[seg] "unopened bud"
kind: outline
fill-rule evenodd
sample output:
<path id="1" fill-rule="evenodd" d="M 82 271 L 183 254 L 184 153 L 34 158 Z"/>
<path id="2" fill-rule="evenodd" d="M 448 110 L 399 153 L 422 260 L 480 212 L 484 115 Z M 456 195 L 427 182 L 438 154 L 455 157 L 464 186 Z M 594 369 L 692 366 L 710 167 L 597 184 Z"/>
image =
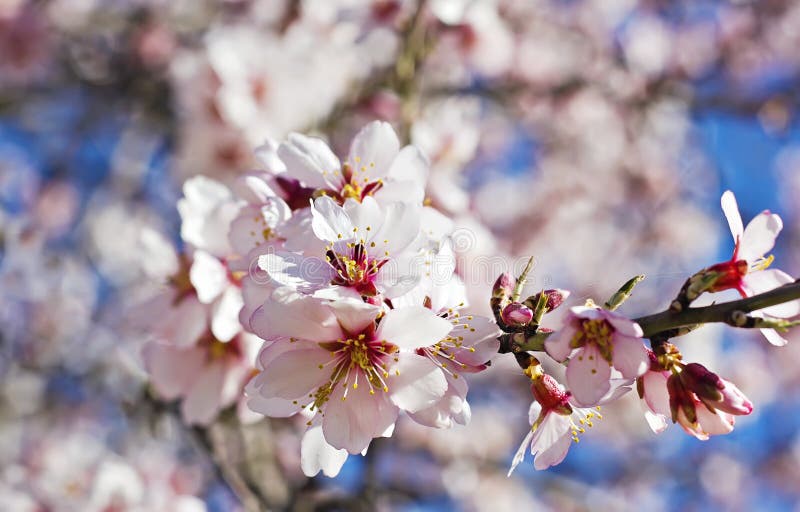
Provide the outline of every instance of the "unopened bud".
<path id="1" fill-rule="evenodd" d="M 494 298 L 503 299 L 510 296 L 513 291 L 514 281 L 510 274 L 506 273 L 502 273 L 497 279 L 493 287 L 492 292 L 492 297 Z"/>
<path id="2" fill-rule="evenodd" d="M 533 311 L 526 306 L 517 302 L 513 302 L 504 307 L 501 313 L 502 320 L 507 324 L 513 326 L 524 326 L 530 323 L 533 318 Z"/>
<path id="3" fill-rule="evenodd" d="M 751 413 L 753 409 L 752 403 L 734 384 L 724 379 L 697 363 L 691 363 L 684 366 L 680 374 L 681 380 L 685 387 L 696 394 L 699 399 L 708 407 L 735 415 L 746 415 Z"/>
<path id="4" fill-rule="evenodd" d="M 706 368 L 702 365 L 698 363 L 690 363 L 682 366 L 682 371 L 678 374 L 681 382 L 686 389 L 696 394 L 700 399 L 704 401 L 708 400 L 714 402 L 722 399 L 722 395 L 721 390 L 724 386 L 720 377 Z"/>
<path id="5" fill-rule="evenodd" d="M 558 289 L 550 289 L 543 291 L 547 298 L 546 307 L 546 312 L 551 312 L 557 308 L 569 297 L 570 293 L 568 290 Z"/>
<path id="6" fill-rule="evenodd" d="M 695 401 L 689 392 L 686 390 L 678 376 L 673 374 L 667 380 L 667 388 L 669 396 L 669 402 L 671 413 L 673 423 L 678 421 L 679 411 L 683 411 L 686 418 L 691 425 L 697 423 L 697 417 L 695 405 Z"/>
<path id="7" fill-rule="evenodd" d="M 540 371 L 532 375 L 531 390 L 536 401 L 541 405 L 543 410 L 551 410 L 560 414 L 567 415 L 572 414 L 572 408 L 568 402 L 570 394 L 562 389 L 558 382 L 551 376 Z"/>

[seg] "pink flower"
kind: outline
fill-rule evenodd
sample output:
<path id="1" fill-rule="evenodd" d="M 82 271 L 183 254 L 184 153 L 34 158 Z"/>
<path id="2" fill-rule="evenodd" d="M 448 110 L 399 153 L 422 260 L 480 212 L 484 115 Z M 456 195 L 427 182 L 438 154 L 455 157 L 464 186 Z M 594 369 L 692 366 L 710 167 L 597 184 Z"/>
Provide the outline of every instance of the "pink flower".
<path id="1" fill-rule="evenodd" d="M 362 296 L 371 297 L 384 294 L 391 298 L 406 292 L 420 281 L 416 274 L 420 262 L 419 245 L 421 207 L 399 202 L 381 206 L 372 197 L 365 197 L 361 203 L 348 198 L 342 207 L 328 197 L 319 197 L 311 206 L 313 235 L 325 244 L 319 253 L 307 252 L 303 255 L 284 252 L 264 255 L 259 260 L 259 265 L 278 284 L 292 287 L 305 292 L 312 292 L 328 286 L 350 287 Z"/>
<path id="2" fill-rule="evenodd" d="M 578 306 L 571 308 L 565 320 L 565 324 L 561 331 L 545 340 L 545 349 L 550 356 L 561 362 L 569 359 L 566 375 L 568 383 L 576 403 L 583 406 L 596 405 L 611 390 L 612 367 L 619 371 L 625 379 L 635 379 L 647 370 L 649 361 L 646 349 L 641 340 L 642 331 L 638 324 L 618 314 L 595 307 Z"/>
<path id="3" fill-rule="evenodd" d="M 707 269 L 721 274 L 710 291 L 715 292 L 734 288 L 744 297 L 749 297 L 795 281 L 791 276 L 778 269 L 768 269 L 774 257 L 765 255 L 774 247 L 775 241 L 783 226 L 779 216 L 766 210 L 754 217 L 744 229 L 735 197 L 731 191 L 726 191 L 721 198 L 722 208 L 728 222 L 735 244 L 733 255 L 729 261 L 717 264 Z M 763 309 L 756 313 L 781 318 L 788 318 L 800 314 L 800 301 L 793 301 Z M 762 333 L 773 345 L 784 346 L 786 342 L 774 329 L 761 329 Z"/>
<path id="4" fill-rule="evenodd" d="M 579 442 L 579 434 L 584 433 L 587 427 L 592 427 L 594 419 L 603 419 L 599 412 L 600 407 L 584 408 L 577 406 L 571 393 L 567 391 L 551 376 L 542 372 L 541 367 L 537 365 L 533 370 L 531 389 L 534 396 L 534 400 L 529 410 L 529 421 L 531 428 L 523 440 L 515 455 L 508 473 L 509 477 L 523 458 L 528 445 L 534 458 L 534 467 L 538 470 L 544 470 L 563 461 L 572 442 Z M 608 395 L 600 403 L 605 403 L 616 399 L 629 390 L 617 381 Z"/>
<path id="5" fill-rule="evenodd" d="M 189 424 L 207 425 L 215 419 L 220 410 L 235 403 L 241 396 L 243 387 L 252 370 L 251 361 L 259 341 L 251 335 L 243 334 L 227 342 L 220 342 L 208 331 L 196 344 L 189 346 L 177 346 L 165 340 L 154 340 L 147 343 L 143 351 L 144 362 L 154 388 L 159 395 L 167 400 L 181 399 L 181 417 Z"/>
<path id="6" fill-rule="evenodd" d="M 400 410 L 415 413 L 432 405 L 445 394 L 447 383 L 438 366 L 415 350 L 433 345 L 449 334 L 452 324 L 420 306 L 384 311 L 379 307 L 356 300 L 342 299 L 331 302 L 316 297 L 302 296 L 284 287 L 276 291 L 250 320 L 255 333 L 273 343 L 266 345 L 259 356 L 259 365 L 264 370 L 255 377 L 248 389 L 257 399 L 249 403 L 256 411 L 269 416 L 305 411 L 322 414 L 322 430 L 327 444 L 354 454 L 362 452 L 373 438 L 380 436 L 394 424 Z"/>
<path id="7" fill-rule="evenodd" d="M 277 151 L 277 156 L 285 164 L 285 171 L 279 175 L 288 186 L 295 183 L 301 187 L 321 191 L 341 203 L 349 198 L 359 201 L 372 195 L 381 202 L 403 201 L 417 203 L 422 203 L 428 172 L 428 161 L 414 146 L 407 146 L 401 149 L 398 138 L 391 126 L 387 122 L 375 121 L 365 126 L 353 139 L 347 159 L 342 164 L 323 140 L 294 133 L 290 134 L 286 142 L 281 143 Z"/>

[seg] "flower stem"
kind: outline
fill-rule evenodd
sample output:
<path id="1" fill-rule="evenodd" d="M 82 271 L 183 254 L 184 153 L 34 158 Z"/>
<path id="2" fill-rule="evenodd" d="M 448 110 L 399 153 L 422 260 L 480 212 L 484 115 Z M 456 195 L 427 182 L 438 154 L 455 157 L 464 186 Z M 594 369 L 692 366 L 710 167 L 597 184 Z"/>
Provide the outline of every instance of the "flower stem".
<path id="1" fill-rule="evenodd" d="M 725 323 L 732 324 L 736 312 L 747 313 L 795 300 L 800 299 L 800 282 L 794 282 L 755 296 L 705 307 L 689 308 L 679 312 L 668 310 L 658 313 L 634 319 L 643 328 L 645 338 L 666 330 L 698 324 L 711 323 Z"/>

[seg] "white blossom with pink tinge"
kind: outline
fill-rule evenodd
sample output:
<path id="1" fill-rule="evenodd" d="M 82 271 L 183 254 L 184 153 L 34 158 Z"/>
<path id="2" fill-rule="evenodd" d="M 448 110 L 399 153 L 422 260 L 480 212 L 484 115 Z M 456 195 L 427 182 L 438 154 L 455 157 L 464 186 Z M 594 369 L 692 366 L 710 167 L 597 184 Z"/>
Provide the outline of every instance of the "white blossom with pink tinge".
<path id="1" fill-rule="evenodd" d="M 732 288 L 737 290 L 744 298 L 768 291 L 795 281 L 790 275 L 778 269 L 768 269 L 773 259 L 772 255 L 767 256 L 774 246 L 775 241 L 783 226 L 782 220 L 778 215 L 766 210 L 755 217 L 744 227 L 735 197 L 731 191 L 726 191 L 721 198 L 721 204 L 735 242 L 734 252 L 730 261 L 715 265 L 709 268 L 722 274 L 711 291 L 719 291 Z M 769 316 L 781 318 L 787 318 L 800 315 L 800 301 L 793 301 L 769 307 L 753 313 L 753 316 Z M 788 342 L 773 329 L 761 329 L 762 333 L 772 345 L 783 346 Z"/>
<path id="2" fill-rule="evenodd" d="M 277 148 L 277 157 L 285 164 L 285 171 L 279 174 L 285 179 L 295 180 L 304 186 L 320 191 L 340 202 L 350 198 L 360 201 L 369 196 L 373 196 L 380 202 L 402 201 L 416 203 L 422 203 L 428 172 L 428 161 L 414 146 L 407 146 L 401 149 L 399 140 L 391 126 L 387 122 L 373 121 L 360 130 L 352 140 L 348 157 L 342 163 L 323 140 L 293 133 Z"/>
<path id="3" fill-rule="evenodd" d="M 447 383 L 438 366 L 415 351 L 435 344 L 450 332 L 453 324 L 420 306 L 388 310 L 353 299 L 325 300 L 317 297 L 305 296 L 285 288 L 275 291 L 270 300 L 256 311 L 250 323 L 257 334 L 271 342 L 259 353 L 259 364 L 263 371 L 256 376 L 247 389 L 256 396 L 249 403 L 256 411 L 268 416 L 307 411 L 322 414 L 322 431 L 327 444 L 352 454 L 362 453 L 373 438 L 380 436 L 393 425 L 401 410 L 414 413 L 432 405 L 445 394 Z"/>
<path id="4" fill-rule="evenodd" d="M 634 379 L 646 372 L 649 366 L 649 358 L 642 340 L 642 329 L 638 324 L 618 314 L 596 307 L 578 306 L 570 309 L 565 319 L 563 328 L 545 341 L 545 348 L 548 354 L 559 362 L 569 360 L 566 373 L 567 382 L 576 403 L 584 407 L 595 405 L 611 390 L 612 368 L 618 370 L 624 379 Z"/>
<path id="5" fill-rule="evenodd" d="M 403 294 L 418 284 L 422 256 L 419 250 L 422 240 L 420 230 L 422 206 L 397 202 L 382 206 L 371 197 L 366 197 L 360 202 L 348 198 L 342 207 L 328 197 L 320 197 L 311 204 L 313 233 L 307 233 L 304 237 L 316 237 L 324 244 L 319 251 L 302 254 L 286 252 L 268 253 L 258 258 L 259 265 L 277 284 L 294 288 L 309 293 L 334 285 L 351 288 L 360 294 L 369 297 L 384 295 L 390 298 Z"/>

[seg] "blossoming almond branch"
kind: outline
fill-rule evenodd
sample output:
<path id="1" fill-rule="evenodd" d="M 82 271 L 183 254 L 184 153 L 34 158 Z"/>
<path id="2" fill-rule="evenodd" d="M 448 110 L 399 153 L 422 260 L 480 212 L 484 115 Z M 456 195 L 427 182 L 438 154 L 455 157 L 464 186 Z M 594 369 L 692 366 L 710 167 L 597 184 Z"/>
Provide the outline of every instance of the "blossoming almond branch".
<path id="1" fill-rule="evenodd" d="M 772 260 L 768 255 L 781 226 L 779 217 L 765 211 L 743 229 L 732 194 L 723 195 L 723 205 L 736 245 L 731 260 L 710 266 L 690 278 L 668 311 L 633 321 L 617 312 L 641 277 L 634 278 L 601 307 L 591 302 L 572 305 L 562 324 L 546 327 L 546 315 L 570 300 L 568 291 L 552 288 L 522 300 L 522 291 L 530 265 L 517 280 L 504 273 L 496 282 L 490 303 L 494 319 L 468 313 L 465 286 L 457 275 L 452 240 L 453 222 L 423 202 L 429 170 L 425 156 L 413 146 L 403 147 L 389 124 L 373 121 L 356 135 L 342 160 L 322 140 L 293 133 L 283 142 L 269 140 L 256 151 L 264 168 L 241 176 L 229 186 L 200 176 L 186 182 L 179 206 L 185 248 L 182 263 L 162 295 L 150 302 L 150 339 L 143 353 L 154 391 L 167 400 L 179 400 L 183 421 L 201 428 L 214 422 L 221 410 L 235 405 L 240 423 L 267 417 L 294 418 L 305 432 L 301 444 L 301 465 L 305 474 L 335 476 L 349 455 L 365 454 L 374 438 L 391 436 L 400 414 L 428 428 L 447 428 L 470 421 L 467 376 L 487 369 L 494 354 L 513 352 L 531 383 L 530 431 L 512 464 L 513 470 L 529 447 L 540 470 L 562 461 L 570 445 L 601 416 L 597 408 L 637 388 L 646 419 L 655 432 L 665 429 L 668 418 L 699 439 L 731 431 L 736 415 L 749 414 L 753 406 L 735 386 L 697 363 L 686 363 L 669 339 L 699 324 L 720 320 L 736 326 L 762 328 L 770 342 L 781 344 L 778 331 L 794 324 L 787 319 L 800 313 L 800 289 L 787 274 L 767 268 Z M 700 309 L 689 307 L 698 296 L 734 288 L 746 299 Z M 538 356 L 566 365 L 565 386 L 543 370 Z"/>

